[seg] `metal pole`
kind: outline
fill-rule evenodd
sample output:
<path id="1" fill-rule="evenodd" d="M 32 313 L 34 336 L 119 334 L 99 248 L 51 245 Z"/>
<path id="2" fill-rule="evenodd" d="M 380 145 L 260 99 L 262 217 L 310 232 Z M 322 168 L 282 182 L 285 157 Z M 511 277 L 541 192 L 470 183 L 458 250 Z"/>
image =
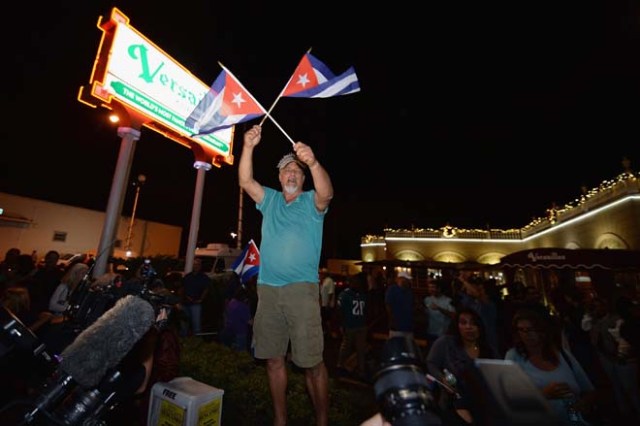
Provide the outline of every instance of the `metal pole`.
<path id="1" fill-rule="evenodd" d="M 140 185 L 137 185 L 135 194 L 133 207 L 128 229 L 128 232 L 125 247 L 127 257 L 130 251 L 131 243 L 131 239 L 134 223 L 140 189 Z"/>
<path id="2" fill-rule="evenodd" d="M 118 135 L 122 138 L 116 167 L 113 179 L 105 216 L 105 221 L 101 237 L 96 256 L 96 262 L 92 274 L 94 278 L 98 277 L 106 273 L 109 258 L 112 254 L 113 248 L 113 243 L 115 242 L 117 226 L 122 210 L 124 189 L 130 172 L 136 141 L 139 140 L 141 134 L 140 130 L 128 127 L 118 127 Z"/>
<path id="3" fill-rule="evenodd" d="M 202 197 L 204 185 L 205 172 L 211 170 L 212 164 L 202 161 L 195 161 L 194 166 L 197 170 L 197 176 L 194 197 L 192 215 L 190 227 L 189 237 L 187 245 L 187 250 L 185 258 L 185 267 L 184 274 L 188 273 L 192 271 L 193 261 L 195 257 L 195 252 L 199 227 Z"/>
<path id="4" fill-rule="evenodd" d="M 137 206 L 139 198 L 139 194 L 142 186 L 146 181 L 146 175 L 140 174 L 137 178 L 137 182 L 134 182 L 136 189 L 132 211 L 127 236 L 125 247 L 125 255 L 128 257 L 131 253 L 131 243 L 133 228 L 135 224 L 135 217 L 137 210 Z"/>

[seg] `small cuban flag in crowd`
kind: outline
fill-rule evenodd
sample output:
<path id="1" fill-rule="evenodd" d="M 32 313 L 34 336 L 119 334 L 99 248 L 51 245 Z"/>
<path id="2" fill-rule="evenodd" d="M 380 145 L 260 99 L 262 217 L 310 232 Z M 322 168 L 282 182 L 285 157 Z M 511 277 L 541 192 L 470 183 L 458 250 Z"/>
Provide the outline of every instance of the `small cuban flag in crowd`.
<path id="1" fill-rule="evenodd" d="M 353 66 L 339 76 L 335 76 L 325 64 L 308 52 L 303 57 L 290 80 L 282 93 L 282 97 L 324 98 L 355 93 L 360 91 L 359 82 Z"/>
<path id="2" fill-rule="evenodd" d="M 242 284 L 244 284 L 259 272 L 260 256 L 258 249 L 254 241 L 250 240 L 246 247 L 240 255 L 234 262 L 231 269 L 235 271 L 239 277 Z"/>

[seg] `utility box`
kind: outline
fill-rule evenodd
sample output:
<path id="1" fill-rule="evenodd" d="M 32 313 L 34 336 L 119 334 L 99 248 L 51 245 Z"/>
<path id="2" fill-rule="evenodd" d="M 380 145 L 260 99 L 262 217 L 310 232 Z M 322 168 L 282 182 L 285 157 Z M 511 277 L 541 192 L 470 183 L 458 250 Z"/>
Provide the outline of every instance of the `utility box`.
<path id="1" fill-rule="evenodd" d="M 221 426 L 222 400 L 224 391 L 195 380 L 189 377 L 179 377 L 167 382 L 158 382 L 152 387 L 151 400 L 147 421 L 148 426 Z"/>

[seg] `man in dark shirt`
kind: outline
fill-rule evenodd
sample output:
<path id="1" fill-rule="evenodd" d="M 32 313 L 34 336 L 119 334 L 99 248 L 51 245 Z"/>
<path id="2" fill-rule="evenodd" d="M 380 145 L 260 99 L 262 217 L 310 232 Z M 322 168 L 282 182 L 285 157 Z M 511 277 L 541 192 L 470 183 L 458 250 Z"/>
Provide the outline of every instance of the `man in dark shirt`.
<path id="1" fill-rule="evenodd" d="M 366 373 L 365 357 L 367 346 L 367 336 L 368 332 L 366 310 L 367 303 L 366 284 L 366 275 L 363 271 L 348 278 L 348 287 L 339 294 L 337 303 L 338 307 L 337 312 L 343 335 L 341 345 L 339 350 L 337 366 L 340 374 L 346 373 L 345 365 L 348 358 L 355 350 L 357 358 L 357 366 L 356 366 L 358 378 L 368 380 Z"/>
<path id="2" fill-rule="evenodd" d="M 189 319 L 192 334 L 196 335 L 201 333 L 202 303 L 207 295 L 211 281 L 209 277 L 202 271 L 202 263 L 200 258 L 195 258 L 193 264 L 193 270 L 185 275 L 183 279 L 184 300 L 183 303 L 185 312 Z"/>
<path id="3" fill-rule="evenodd" d="M 413 308 L 414 302 L 411 284 L 412 277 L 409 271 L 403 270 L 398 272 L 394 283 L 388 287 L 385 293 L 385 301 L 389 325 L 389 338 L 394 337 L 407 336 L 405 337 L 414 338 L 414 329 L 413 331 L 414 321 Z"/>

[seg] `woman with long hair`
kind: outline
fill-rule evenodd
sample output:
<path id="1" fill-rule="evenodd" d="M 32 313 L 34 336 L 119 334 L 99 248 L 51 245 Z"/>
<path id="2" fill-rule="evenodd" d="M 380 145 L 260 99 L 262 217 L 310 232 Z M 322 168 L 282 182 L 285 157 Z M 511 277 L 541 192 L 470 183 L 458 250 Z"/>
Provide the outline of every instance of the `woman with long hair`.
<path id="1" fill-rule="evenodd" d="M 571 353 L 560 348 L 556 337 L 557 331 L 553 322 L 549 318 L 534 310 L 523 309 L 516 312 L 512 321 L 514 346 L 507 351 L 505 358 L 518 364 L 541 392 L 560 419 L 565 424 L 589 424 L 583 417 L 595 401 L 595 388 L 582 367 Z"/>
<path id="2" fill-rule="evenodd" d="M 455 394 L 446 390 L 441 391 L 438 403 L 444 424 L 449 425 L 468 425 L 474 422 L 471 411 L 471 405 L 472 397 L 470 384 L 465 383 L 465 379 L 474 367 L 474 361 L 479 358 L 498 358 L 497 354 L 488 341 L 485 332 L 483 321 L 475 310 L 468 308 L 460 308 L 450 326 L 449 331 L 435 340 L 427 356 L 427 369 L 430 375 L 439 381 L 444 382 L 454 389 Z"/>

